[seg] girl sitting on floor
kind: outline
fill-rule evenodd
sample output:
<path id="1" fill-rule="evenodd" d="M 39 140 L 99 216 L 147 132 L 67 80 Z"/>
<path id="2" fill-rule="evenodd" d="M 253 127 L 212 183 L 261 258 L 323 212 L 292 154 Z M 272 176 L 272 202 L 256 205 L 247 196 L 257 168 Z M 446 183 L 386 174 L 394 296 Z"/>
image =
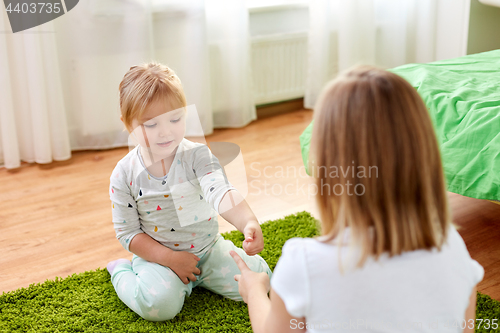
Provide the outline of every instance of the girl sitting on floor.
<path id="1" fill-rule="evenodd" d="M 281 257 L 269 282 L 268 274 L 252 272 L 235 252 L 231 253 L 242 273 L 234 277 L 239 283 L 239 291 L 247 305 L 254 332 L 316 332 L 323 331 L 396 332 L 453 332 L 474 331 L 476 298 L 476 286 L 483 278 L 484 270 L 469 254 L 463 240 L 451 222 L 439 149 L 426 106 L 414 88 L 402 78 L 390 72 L 372 67 L 362 66 L 344 72 L 324 89 L 315 107 L 310 169 L 318 189 L 317 199 L 323 235 L 315 239 L 292 238 L 285 243 Z"/>
<path id="2" fill-rule="evenodd" d="M 155 61 L 131 67 L 119 85 L 121 120 L 139 144 L 118 162 L 111 175 L 109 192 L 116 235 L 122 246 L 133 254 L 132 260 L 120 259 L 110 262 L 107 266 L 114 287 L 119 298 L 132 310 L 144 319 L 152 321 L 163 321 L 172 319 L 181 311 L 186 297 L 190 296 L 194 287 L 202 287 L 225 297 L 238 301 L 242 300 L 232 276 L 239 270 L 228 251 L 237 251 L 253 270 L 272 275 L 268 265 L 258 254 L 265 247 L 260 224 L 243 197 L 229 182 L 219 161 L 205 144 L 193 142 L 185 138 L 187 110 L 186 98 L 180 79 L 171 68 Z M 218 231 L 218 213 L 245 235 L 242 249 L 236 247 L 230 240 L 224 240 Z"/>

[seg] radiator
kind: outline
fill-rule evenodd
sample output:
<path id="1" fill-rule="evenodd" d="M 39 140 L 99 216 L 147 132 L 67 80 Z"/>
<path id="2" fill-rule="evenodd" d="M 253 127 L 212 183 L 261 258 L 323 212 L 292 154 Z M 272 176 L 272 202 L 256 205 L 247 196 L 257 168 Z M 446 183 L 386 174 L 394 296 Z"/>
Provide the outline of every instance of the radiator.
<path id="1" fill-rule="evenodd" d="M 252 64 L 252 74 L 255 105 L 259 105 L 299 98 L 304 96 L 306 76 L 307 46 L 307 32 L 302 32 L 298 33 L 292 33 L 252 37 L 251 42 Z"/>

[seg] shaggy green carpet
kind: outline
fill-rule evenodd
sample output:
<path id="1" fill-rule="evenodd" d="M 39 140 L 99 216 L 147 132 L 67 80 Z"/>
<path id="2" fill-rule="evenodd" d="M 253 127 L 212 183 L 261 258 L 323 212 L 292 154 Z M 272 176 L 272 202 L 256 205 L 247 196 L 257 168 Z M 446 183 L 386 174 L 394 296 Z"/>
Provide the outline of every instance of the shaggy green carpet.
<path id="1" fill-rule="evenodd" d="M 191 296 L 186 299 L 183 309 L 173 320 L 166 322 L 149 322 L 141 318 L 124 305 L 117 297 L 106 269 L 100 269 L 46 282 L 3 294 L 0 298 L 0 332 L 183 332 L 252 332 L 249 320 L 246 304 L 227 299 L 200 288 L 194 288 Z M 273 270 L 281 254 L 281 249 L 286 240 L 292 237 L 312 237 L 317 235 L 317 221 L 305 212 L 261 224 L 266 243 L 261 255 Z M 478 293 L 477 310 L 477 318 L 486 319 L 500 318 L 500 303 L 485 295 Z M 224 238 L 232 240 L 236 245 L 241 247 L 243 239 L 241 232 L 235 231 L 223 234 Z M 480 329 L 475 332 L 500 332 L 500 330 L 488 330 Z"/>

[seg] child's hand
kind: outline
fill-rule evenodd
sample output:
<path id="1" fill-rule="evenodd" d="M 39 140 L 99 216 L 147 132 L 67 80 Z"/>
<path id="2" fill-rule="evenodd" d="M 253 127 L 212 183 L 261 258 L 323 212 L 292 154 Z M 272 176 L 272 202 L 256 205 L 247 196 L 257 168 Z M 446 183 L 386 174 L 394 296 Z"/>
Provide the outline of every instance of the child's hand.
<path id="1" fill-rule="evenodd" d="M 270 289 L 270 283 L 268 275 L 264 272 L 258 273 L 251 271 L 241 257 L 234 251 L 230 251 L 230 253 L 237 265 L 241 273 L 240 275 L 235 275 L 234 278 L 238 283 L 239 292 L 242 297 L 244 302 L 248 304 L 248 295 L 257 293 L 261 292 L 267 294 Z"/>
<path id="2" fill-rule="evenodd" d="M 185 251 L 173 251 L 170 259 L 168 267 L 174 271 L 184 284 L 187 284 L 191 281 L 195 281 L 197 280 L 194 274 L 198 275 L 202 274 L 201 273 L 200 269 L 196 266 L 200 258 L 193 254 Z"/>
<path id="3" fill-rule="evenodd" d="M 243 248 L 248 255 L 254 255 L 259 253 L 263 250 L 264 246 L 264 241 L 261 228 L 257 221 L 248 221 L 243 231 L 245 239 L 243 242 Z"/>

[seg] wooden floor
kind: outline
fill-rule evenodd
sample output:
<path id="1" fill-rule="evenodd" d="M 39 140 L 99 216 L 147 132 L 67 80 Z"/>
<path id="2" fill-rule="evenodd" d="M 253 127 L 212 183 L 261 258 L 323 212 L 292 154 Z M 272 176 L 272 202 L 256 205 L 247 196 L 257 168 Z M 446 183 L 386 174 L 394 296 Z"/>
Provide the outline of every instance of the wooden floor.
<path id="1" fill-rule="evenodd" d="M 36 164 L 26 164 L 14 171 L 0 170 L 0 253 L 0 291 L 4 292 L 44 281 L 106 266 L 107 262 L 122 257 L 131 257 L 116 240 L 111 219 L 111 212 L 108 190 L 110 174 L 117 162 L 128 152 L 128 147 L 110 150 L 74 152 L 71 160 L 44 165 Z M 238 129 L 216 130 L 214 134 L 206 138 L 208 142 L 233 142 L 240 146 L 248 180 L 247 200 L 261 222 L 306 209 L 317 216 L 312 195 L 308 195 L 309 176 L 304 176 L 298 136 L 311 121 L 312 111 L 302 110 L 256 121 L 244 128 Z M 459 231 L 464 239 L 472 256 L 486 269 L 485 277 L 477 289 L 500 301 L 500 206 L 487 201 L 473 199 L 450 193 L 450 200 L 455 222 L 462 227 Z M 235 228 L 220 218 L 220 231 L 224 232 Z"/>

